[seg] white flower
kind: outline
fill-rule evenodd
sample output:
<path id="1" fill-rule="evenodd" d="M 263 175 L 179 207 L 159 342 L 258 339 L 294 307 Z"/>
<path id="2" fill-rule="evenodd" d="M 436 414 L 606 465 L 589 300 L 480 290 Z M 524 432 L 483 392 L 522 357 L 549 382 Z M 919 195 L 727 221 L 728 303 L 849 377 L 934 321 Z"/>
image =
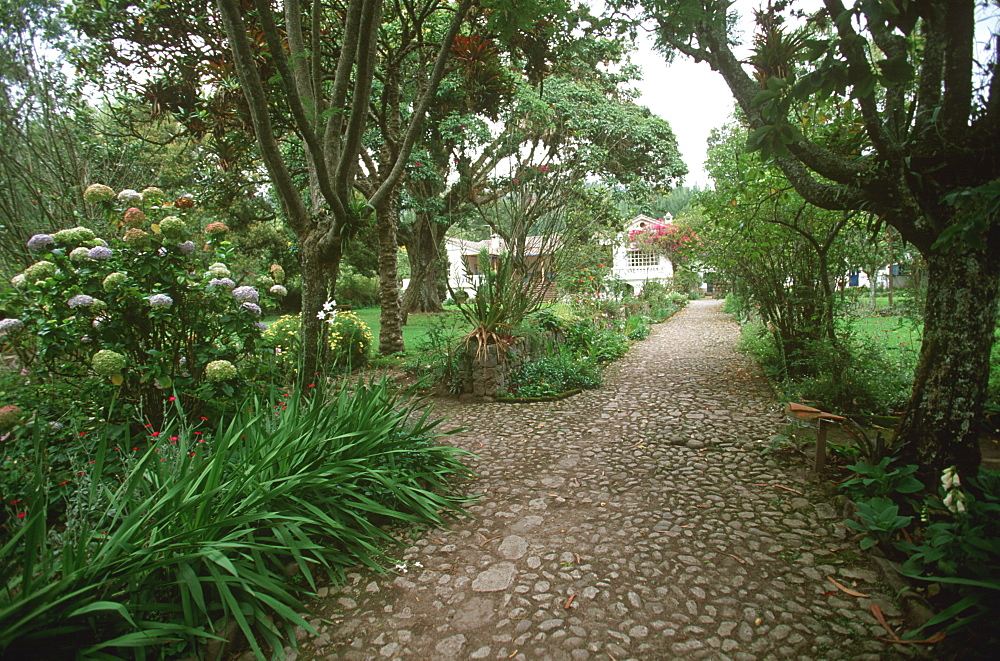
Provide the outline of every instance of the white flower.
<path id="1" fill-rule="evenodd" d="M 395 566 L 395 570 L 399 572 L 405 573 L 409 572 L 406 564 L 396 564 Z"/>
<path id="2" fill-rule="evenodd" d="M 964 493 L 959 490 L 950 490 L 946 496 L 943 502 L 947 509 L 954 514 L 966 512 L 965 497 Z"/>
<path id="3" fill-rule="evenodd" d="M 317 318 L 323 321 L 326 317 L 326 312 L 322 310 L 317 313 Z"/>
<path id="4" fill-rule="evenodd" d="M 941 481 L 943 488 L 947 491 L 949 491 L 960 486 L 960 479 L 955 465 L 947 468 L 943 471 Z"/>
<path id="5" fill-rule="evenodd" d="M 414 566 L 422 568 L 424 566 L 418 561 L 413 563 Z"/>
<path id="6" fill-rule="evenodd" d="M 142 195 L 133 189 L 124 189 L 117 196 L 117 200 L 128 203 L 138 203 L 142 202 Z"/>
<path id="7" fill-rule="evenodd" d="M 335 300 L 331 299 L 323 304 L 322 308 L 326 313 L 336 308 L 337 304 Z"/>

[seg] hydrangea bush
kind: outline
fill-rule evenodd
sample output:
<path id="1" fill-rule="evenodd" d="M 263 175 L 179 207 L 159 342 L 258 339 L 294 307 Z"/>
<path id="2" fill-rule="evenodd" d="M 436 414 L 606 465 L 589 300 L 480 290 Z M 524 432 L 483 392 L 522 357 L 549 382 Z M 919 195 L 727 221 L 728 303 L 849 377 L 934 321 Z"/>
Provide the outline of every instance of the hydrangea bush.
<path id="1" fill-rule="evenodd" d="M 108 187 L 97 183 L 87 188 L 83 198 L 97 207 L 118 230 L 115 236 L 101 237 L 83 226 L 31 237 L 27 244 L 38 260 L 11 280 L 11 286 L 0 293 L 0 301 L 10 320 L 5 320 L 0 344 L 16 351 L 24 367 L 41 378 L 47 373 L 68 376 L 97 375 L 120 387 L 123 399 L 143 405 L 145 415 L 156 415 L 147 406 L 154 401 L 166 401 L 170 389 L 200 397 L 232 396 L 238 378 L 251 378 L 259 367 L 262 306 L 273 304 L 281 289 L 237 285 L 244 277 L 229 271 L 232 247 L 226 239 L 228 228 L 219 221 L 199 229 L 184 217 L 195 202 L 186 196 L 170 203 L 161 189 L 125 190 L 117 194 Z"/>

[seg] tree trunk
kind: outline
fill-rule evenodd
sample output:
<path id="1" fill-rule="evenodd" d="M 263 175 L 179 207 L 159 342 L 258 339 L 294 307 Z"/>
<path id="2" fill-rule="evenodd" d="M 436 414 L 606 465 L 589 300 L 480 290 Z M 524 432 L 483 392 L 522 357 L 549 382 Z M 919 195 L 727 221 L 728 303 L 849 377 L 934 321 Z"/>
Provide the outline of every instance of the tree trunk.
<path id="1" fill-rule="evenodd" d="M 317 235 L 321 230 L 314 230 L 302 243 L 302 250 L 300 254 L 300 265 L 302 272 L 302 357 L 303 362 L 299 378 L 301 384 L 314 383 L 321 375 L 321 370 L 326 361 L 328 348 L 324 338 L 326 329 L 319 315 L 324 303 L 335 298 L 336 285 L 342 253 L 342 245 L 339 240 L 323 242 Z"/>
<path id="2" fill-rule="evenodd" d="M 379 279 L 379 295 L 381 310 L 380 321 L 381 327 L 379 335 L 379 353 L 385 355 L 401 352 L 405 350 L 402 334 L 399 293 L 397 282 L 398 265 L 397 260 L 397 252 L 398 248 L 396 234 L 399 221 L 398 195 L 390 195 L 376 208 L 376 231 L 379 243 L 378 265 Z"/>
<path id="3" fill-rule="evenodd" d="M 935 479 L 945 467 L 956 465 L 963 476 L 975 475 L 980 461 L 979 438 L 984 428 L 981 412 L 987 393 L 990 365 L 990 355 L 996 324 L 999 268 L 996 260 L 979 253 L 961 253 L 957 247 L 952 253 L 933 253 L 926 255 L 928 271 L 926 311 L 922 347 L 912 394 L 894 439 L 903 443 L 903 456 L 908 461 L 920 465 L 926 478 Z"/>
<path id="4" fill-rule="evenodd" d="M 443 243 L 447 227 L 430 219 L 426 214 L 420 213 L 417 218 L 412 231 L 412 239 L 407 247 L 411 275 L 409 285 L 403 299 L 403 310 L 405 314 L 420 312 L 425 313 L 437 313 L 443 311 L 443 302 L 441 294 L 442 282 L 447 272 L 447 263 L 446 250 Z"/>

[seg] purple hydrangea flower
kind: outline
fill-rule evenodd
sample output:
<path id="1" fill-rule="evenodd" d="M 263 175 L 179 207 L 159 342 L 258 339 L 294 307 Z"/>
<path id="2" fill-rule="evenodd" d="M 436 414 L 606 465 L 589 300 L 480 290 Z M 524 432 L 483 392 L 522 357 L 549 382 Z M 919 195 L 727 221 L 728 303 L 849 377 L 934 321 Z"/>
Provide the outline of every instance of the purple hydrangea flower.
<path id="1" fill-rule="evenodd" d="M 288 293 L 286 288 L 280 284 L 276 284 L 270 287 L 269 292 L 273 295 L 278 297 L 282 297 L 287 296 Z"/>
<path id="2" fill-rule="evenodd" d="M 21 320 L 14 318 L 5 318 L 0 320 L 0 336 L 5 335 L 13 335 L 23 330 L 24 326 L 23 322 Z"/>
<path id="3" fill-rule="evenodd" d="M 259 300 L 259 295 L 256 289 L 250 286 L 242 286 L 233 290 L 232 294 L 237 301 L 247 301 L 253 303 L 257 303 Z"/>
<path id="4" fill-rule="evenodd" d="M 209 281 L 208 286 L 211 287 L 222 287 L 228 290 L 234 289 L 236 285 L 234 281 L 229 278 L 214 278 Z"/>
<path id="5" fill-rule="evenodd" d="M 28 248 L 35 251 L 41 251 L 46 250 L 54 244 L 54 238 L 48 234 L 36 234 L 29 239 L 27 243 Z"/>
<path id="6" fill-rule="evenodd" d="M 95 304 L 95 300 L 93 297 L 86 295 L 80 294 L 72 297 L 68 302 L 68 306 L 72 309 L 79 307 L 89 307 Z"/>
<path id="7" fill-rule="evenodd" d="M 113 253 L 110 248 L 103 246 L 97 246 L 90 249 L 87 255 L 91 260 L 102 260 L 109 259 Z"/>
<path id="8" fill-rule="evenodd" d="M 254 324 L 257 329 L 263 331 L 267 329 L 267 324 L 266 324 L 262 322 L 257 322 Z"/>
<path id="9" fill-rule="evenodd" d="M 173 304 L 173 299 L 165 294 L 155 294 L 148 299 L 151 307 L 171 307 Z"/>
<path id="10" fill-rule="evenodd" d="M 186 255 L 190 255 L 194 252 L 195 248 L 195 244 L 191 241 L 184 241 L 177 246 L 181 254 Z"/>
<path id="11" fill-rule="evenodd" d="M 252 312 L 258 316 L 262 314 L 262 311 L 259 305 L 249 302 L 245 302 L 241 304 L 243 308 Z"/>

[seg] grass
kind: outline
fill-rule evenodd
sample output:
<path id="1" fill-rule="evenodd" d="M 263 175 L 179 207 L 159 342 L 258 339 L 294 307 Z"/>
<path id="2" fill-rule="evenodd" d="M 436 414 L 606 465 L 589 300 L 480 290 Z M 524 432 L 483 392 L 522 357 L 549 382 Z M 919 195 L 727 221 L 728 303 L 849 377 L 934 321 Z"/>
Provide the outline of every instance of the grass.
<path id="1" fill-rule="evenodd" d="M 894 316 L 885 317 L 877 316 L 857 318 L 850 322 L 852 333 L 860 338 L 869 340 L 882 348 L 891 355 L 907 362 L 914 366 L 920 349 L 922 330 L 922 325 L 914 324 L 909 318 Z"/>
<path id="2" fill-rule="evenodd" d="M 444 312 L 436 314 L 409 314 L 407 323 L 402 329 L 404 344 L 408 353 L 418 348 L 425 342 L 430 332 L 436 327 L 444 326 L 446 330 L 454 329 L 454 336 L 456 340 L 466 333 L 467 331 L 460 315 L 454 308 L 446 308 Z M 371 330 L 373 337 L 378 338 L 381 326 L 379 319 L 381 313 L 379 307 L 353 309 L 358 316 Z"/>

